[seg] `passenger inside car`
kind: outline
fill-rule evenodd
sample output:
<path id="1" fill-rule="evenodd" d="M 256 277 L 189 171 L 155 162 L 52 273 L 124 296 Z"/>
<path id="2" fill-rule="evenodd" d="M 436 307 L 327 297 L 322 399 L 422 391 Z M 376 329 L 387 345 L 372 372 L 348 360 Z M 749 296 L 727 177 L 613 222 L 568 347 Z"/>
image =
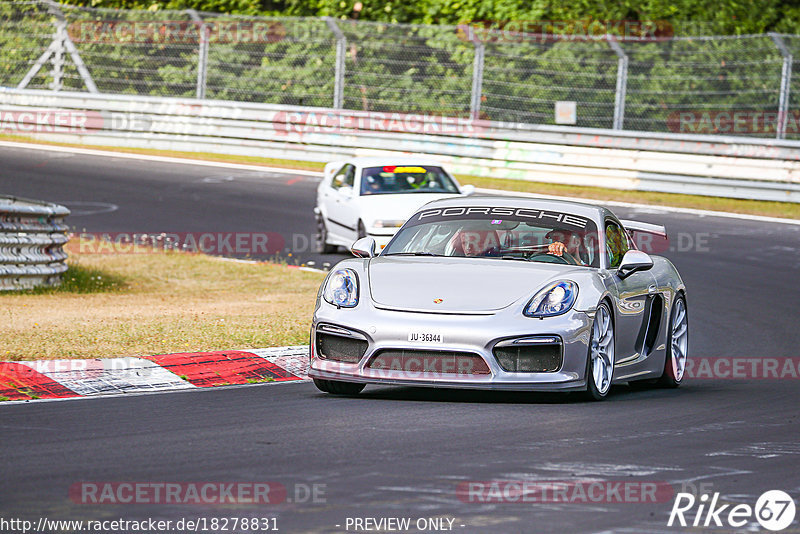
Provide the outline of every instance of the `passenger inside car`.
<path id="1" fill-rule="evenodd" d="M 500 239 L 498 234 L 494 229 L 488 230 L 464 227 L 455 233 L 447 248 L 450 252 L 448 256 L 489 257 L 500 255 Z"/>

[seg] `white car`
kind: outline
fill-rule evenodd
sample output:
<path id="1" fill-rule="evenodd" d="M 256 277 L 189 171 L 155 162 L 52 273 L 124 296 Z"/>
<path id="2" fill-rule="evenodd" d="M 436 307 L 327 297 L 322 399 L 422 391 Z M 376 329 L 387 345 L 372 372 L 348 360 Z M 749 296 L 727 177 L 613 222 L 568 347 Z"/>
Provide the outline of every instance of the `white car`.
<path id="1" fill-rule="evenodd" d="M 315 211 L 317 226 L 317 244 L 319 252 L 332 253 L 340 246 L 349 248 L 356 239 L 368 236 L 375 239 L 378 250 L 382 249 L 411 215 L 426 203 L 440 199 L 470 194 L 475 191 L 473 185 L 462 186 L 437 162 L 409 156 L 401 158 L 358 157 L 347 160 L 328 163 L 325 167 L 323 179 L 317 190 L 317 204 Z"/>

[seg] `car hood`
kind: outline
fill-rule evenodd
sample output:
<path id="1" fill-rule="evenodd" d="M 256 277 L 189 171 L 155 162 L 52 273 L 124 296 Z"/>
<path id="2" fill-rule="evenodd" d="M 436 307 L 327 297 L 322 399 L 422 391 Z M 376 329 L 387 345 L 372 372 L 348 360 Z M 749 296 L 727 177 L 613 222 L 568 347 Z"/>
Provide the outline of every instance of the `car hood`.
<path id="1" fill-rule="evenodd" d="M 570 279 L 571 274 L 579 275 L 584 268 L 542 263 L 530 263 L 490 258 L 400 257 L 378 257 L 371 260 L 368 267 L 369 289 L 373 301 L 376 305 L 389 308 L 440 313 L 490 313 L 510 306 L 518 301 L 530 299 L 535 292 L 551 281 L 565 278 Z"/>
<path id="2" fill-rule="evenodd" d="M 360 197 L 361 216 L 367 226 L 372 226 L 372 222 L 377 219 L 398 220 L 405 221 L 424 205 L 435 200 L 459 196 L 458 194 L 438 193 L 408 193 L 404 194 L 388 194 L 364 195 Z"/>

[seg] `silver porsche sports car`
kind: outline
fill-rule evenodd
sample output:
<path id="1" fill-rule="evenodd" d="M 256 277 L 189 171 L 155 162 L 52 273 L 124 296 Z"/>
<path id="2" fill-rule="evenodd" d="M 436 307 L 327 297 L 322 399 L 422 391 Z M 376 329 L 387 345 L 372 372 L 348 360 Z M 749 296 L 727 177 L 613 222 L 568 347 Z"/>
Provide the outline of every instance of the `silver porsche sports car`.
<path id="1" fill-rule="evenodd" d="M 637 234 L 651 239 L 667 239 L 663 226 L 620 220 L 606 208 L 580 203 L 512 197 L 484 197 L 447 198 L 426 204 L 407 221 L 379 255 L 371 237 L 362 238 L 351 247 L 357 257 L 339 262 L 328 275 L 319 290 L 311 330 L 309 375 L 320 390 L 335 394 L 357 394 L 368 384 L 550 391 L 584 391 L 590 399 L 604 399 L 613 383 L 678 387 L 683 377 L 688 351 L 688 315 L 684 283 L 673 264 L 663 257 L 651 256 L 637 248 Z"/>

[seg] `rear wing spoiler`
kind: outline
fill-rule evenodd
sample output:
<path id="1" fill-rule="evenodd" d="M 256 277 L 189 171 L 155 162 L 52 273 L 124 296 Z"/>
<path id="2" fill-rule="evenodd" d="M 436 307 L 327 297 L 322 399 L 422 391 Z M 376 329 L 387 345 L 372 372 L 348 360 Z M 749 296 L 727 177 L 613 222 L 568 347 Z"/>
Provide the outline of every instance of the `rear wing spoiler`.
<path id="1" fill-rule="evenodd" d="M 664 252 L 670 249 L 669 240 L 664 226 L 660 225 L 628 220 L 620 220 L 635 248 L 648 254 Z"/>
<path id="2" fill-rule="evenodd" d="M 632 235 L 639 232 L 653 234 L 663 238 L 667 238 L 666 226 L 630 220 L 619 220 L 628 233 Z"/>

